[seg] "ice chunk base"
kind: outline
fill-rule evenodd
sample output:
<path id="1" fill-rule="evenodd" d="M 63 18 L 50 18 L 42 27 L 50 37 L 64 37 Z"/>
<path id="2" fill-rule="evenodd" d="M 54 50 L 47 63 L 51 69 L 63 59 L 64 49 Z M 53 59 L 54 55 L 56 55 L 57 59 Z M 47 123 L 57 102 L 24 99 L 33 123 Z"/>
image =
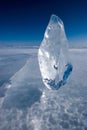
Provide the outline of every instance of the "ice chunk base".
<path id="1" fill-rule="evenodd" d="M 38 57 L 39 65 L 42 77 L 43 82 L 47 88 L 56 90 L 60 88 L 61 86 L 65 85 L 70 74 L 73 68 L 71 63 L 69 59 L 68 52 L 68 44 L 64 29 L 64 27 L 63 23 L 60 18 L 55 15 L 52 15 L 50 19 L 49 23 L 46 29 L 42 42 L 38 51 Z"/>

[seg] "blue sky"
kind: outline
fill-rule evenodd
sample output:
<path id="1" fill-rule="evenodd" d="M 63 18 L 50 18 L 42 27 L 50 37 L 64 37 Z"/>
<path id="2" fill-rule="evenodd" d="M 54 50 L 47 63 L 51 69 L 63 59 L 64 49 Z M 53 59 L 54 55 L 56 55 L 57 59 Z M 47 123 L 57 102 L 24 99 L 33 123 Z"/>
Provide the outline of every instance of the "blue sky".
<path id="1" fill-rule="evenodd" d="M 79 39 L 86 39 L 87 35 L 87 1 L 85 0 L 1 0 L 0 3 L 0 41 L 7 42 L 11 42 L 9 41 L 16 42 L 14 41 L 25 42 L 31 42 L 36 41 L 34 42 L 40 41 L 42 40 L 44 33 L 45 30 L 51 15 L 51 14 L 55 14 L 57 15 L 63 20 L 65 27 L 66 34 L 68 39 L 72 40 Z"/>

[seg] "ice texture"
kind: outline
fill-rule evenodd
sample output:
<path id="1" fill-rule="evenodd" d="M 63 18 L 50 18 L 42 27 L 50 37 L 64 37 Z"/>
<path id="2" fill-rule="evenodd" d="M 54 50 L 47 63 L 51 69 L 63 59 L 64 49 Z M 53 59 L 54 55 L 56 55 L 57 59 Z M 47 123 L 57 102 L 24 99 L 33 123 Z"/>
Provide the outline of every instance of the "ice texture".
<path id="1" fill-rule="evenodd" d="M 56 90 L 67 83 L 67 80 L 71 72 L 73 67 L 70 61 L 68 51 L 68 42 L 65 33 L 64 29 L 64 25 L 62 21 L 58 16 L 54 15 L 52 15 L 49 22 L 45 32 L 44 37 L 38 51 L 38 57 L 39 65 L 42 77 L 43 82 L 47 88 Z"/>

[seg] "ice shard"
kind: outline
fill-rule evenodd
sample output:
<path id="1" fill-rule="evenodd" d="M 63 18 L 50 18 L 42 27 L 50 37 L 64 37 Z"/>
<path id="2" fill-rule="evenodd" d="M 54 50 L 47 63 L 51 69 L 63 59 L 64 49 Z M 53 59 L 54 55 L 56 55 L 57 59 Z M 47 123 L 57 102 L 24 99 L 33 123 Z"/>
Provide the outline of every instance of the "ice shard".
<path id="1" fill-rule="evenodd" d="M 39 65 L 42 77 L 43 82 L 47 88 L 56 90 L 67 83 L 67 80 L 73 68 L 73 67 L 69 59 L 68 50 L 68 42 L 65 33 L 64 29 L 64 25 L 62 21 L 58 16 L 54 15 L 52 15 L 49 22 L 45 32 L 44 37 L 38 51 L 38 57 Z"/>

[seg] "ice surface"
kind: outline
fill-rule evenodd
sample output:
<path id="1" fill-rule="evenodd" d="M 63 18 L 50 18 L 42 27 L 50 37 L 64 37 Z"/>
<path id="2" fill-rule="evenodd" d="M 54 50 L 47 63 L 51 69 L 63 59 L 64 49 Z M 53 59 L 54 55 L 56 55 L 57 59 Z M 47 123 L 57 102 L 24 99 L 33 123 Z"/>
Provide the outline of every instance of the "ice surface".
<path id="1" fill-rule="evenodd" d="M 0 130 L 87 130 L 87 49 L 80 49 L 70 50 L 70 53 L 69 53 L 73 63 L 73 71 L 68 82 L 67 81 L 66 87 L 63 87 L 63 89 L 59 89 L 59 91 L 53 91 L 45 88 L 42 82 L 38 64 L 37 53 L 38 50 L 36 51 L 30 49 L 30 51 L 28 50 L 25 51 L 28 52 L 28 57 L 27 61 L 23 67 L 19 70 L 9 79 L 11 87 L 5 92 L 5 96 L 4 97 L 0 97 Z M 3 68 L 6 63 L 5 61 L 1 60 L 0 63 L 1 65 L 3 62 Z M 9 61 L 14 62 L 11 58 L 6 55 L 6 58 L 8 57 Z M 15 55 L 15 59 L 18 59 L 19 55 Z M 7 68 L 4 73 L 6 72 L 7 74 Z M 5 58 L 1 56 L 1 59 Z M 42 87 L 43 91 L 40 88 Z M 25 52 L 23 49 L 23 53 Z M 17 64 L 17 62 L 14 63 Z"/>
<path id="2" fill-rule="evenodd" d="M 71 63 L 70 62 L 68 54 L 68 44 L 64 29 L 64 27 L 63 23 L 60 18 L 55 15 L 52 15 L 50 19 L 49 23 L 46 29 L 44 36 L 44 38 L 40 46 L 38 53 L 38 57 L 40 69 L 43 81 L 46 87 L 50 89 L 59 89 L 62 85 L 66 84 L 68 78 L 72 70 L 72 68 L 73 68 Z"/>

